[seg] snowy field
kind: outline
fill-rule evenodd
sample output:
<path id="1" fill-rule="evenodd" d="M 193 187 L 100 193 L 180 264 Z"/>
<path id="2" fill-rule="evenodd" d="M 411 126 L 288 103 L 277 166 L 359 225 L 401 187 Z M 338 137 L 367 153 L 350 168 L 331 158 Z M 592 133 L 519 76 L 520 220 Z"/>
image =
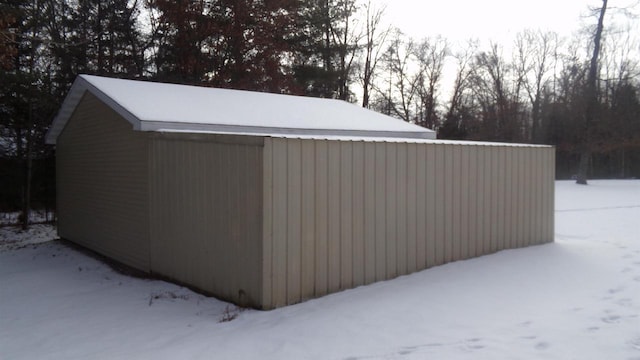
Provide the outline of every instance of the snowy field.
<path id="1" fill-rule="evenodd" d="M 640 359 L 640 180 L 628 181 L 591 181 L 587 187 L 568 182 L 556 182 L 556 243 L 509 251 L 451 264 L 272 311 L 238 310 L 233 306 L 165 282 L 133 278 L 115 272 L 106 265 L 53 239 L 52 229 L 40 225 L 26 235 L 9 228 L 0 228 L 0 359 L 422 359 Z"/>

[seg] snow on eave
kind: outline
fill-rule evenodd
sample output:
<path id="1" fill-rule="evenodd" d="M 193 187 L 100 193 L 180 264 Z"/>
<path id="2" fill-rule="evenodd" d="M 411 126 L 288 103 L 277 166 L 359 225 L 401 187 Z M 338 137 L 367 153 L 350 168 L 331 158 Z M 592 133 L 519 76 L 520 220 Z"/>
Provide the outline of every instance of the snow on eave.
<path id="1" fill-rule="evenodd" d="M 228 132 L 222 131 L 210 131 L 202 130 L 198 131 L 161 128 L 155 131 L 160 133 L 175 134 L 192 134 L 215 135 L 233 135 L 263 137 L 289 139 L 314 140 L 346 141 L 359 142 L 380 142 L 403 143 L 428 144 L 451 145 L 484 146 L 511 147 L 544 148 L 553 148 L 553 145 L 521 143 L 487 142 L 481 141 L 445 140 L 432 138 L 404 137 L 391 136 L 387 137 L 377 134 L 373 136 L 349 134 L 341 135 L 311 134 L 301 134 L 289 133 L 275 134 L 272 132 L 240 132 L 232 131 Z"/>
<path id="2" fill-rule="evenodd" d="M 452 140 L 444 140 L 432 138 L 389 137 L 375 136 L 331 136 L 319 135 L 315 136 L 295 135 L 270 135 L 267 137 L 278 138 L 292 138 L 304 140 L 308 139 L 315 140 L 351 141 L 354 142 L 376 142 L 399 143 L 422 144 L 451 145 L 478 146 L 512 147 L 541 148 L 554 148 L 550 145 L 519 143 L 508 143 L 494 142 L 474 141 Z"/>
<path id="3" fill-rule="evenodd" d="M 75 80 L 69 92 L 65 98 L 45 137 L 45 143 L 55 145 L 58 137 L 75 111 L 84 94 L 88 91 L 110 107 L 120 115 L 132 124 L 134 130 L 140 130 L 140 125 L 141 121 L 134 115 L 109 96 L 85 79 L 84 75 L 80 75 Z"/>
<path id="4" fill-rule="evenodd" d="M 171 123 L 164 123 L 142 122 L 142 131 L 151 131 L 169 133 L 177 133 L 235 135 L 291 138 L 326 139 L 333 138 L 356 139 L 391 138 L 420 140 L 435 139 L 435 132 L 413 132 L 391 131 L 337 129 L 309 129 L 287 128 L 278 128 L 247 126 L 196 124 L 189 124 L 188 129 L 184 129 L 184 124 L 175 124 L 174 128 Z"/>

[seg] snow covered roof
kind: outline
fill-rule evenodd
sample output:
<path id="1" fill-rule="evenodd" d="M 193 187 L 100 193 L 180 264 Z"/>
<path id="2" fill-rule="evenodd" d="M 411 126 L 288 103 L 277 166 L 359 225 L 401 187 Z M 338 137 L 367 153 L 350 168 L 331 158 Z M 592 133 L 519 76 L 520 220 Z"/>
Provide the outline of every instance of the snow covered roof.
<path id="1" fill-rule="evenodd" d="M 284 135 L 354 136 L 396 138 L 435 139 L 434 131 L 339 100 L 306 97 L 203 87 L 118 79 L 87 75 L 79 75 L 62 105 L 46 137 L 47 143 L 54 144 L 86 91 L 90 92 L 112 108 L 132 124 L 134 129 L 140 131 L 163 131 L 167 130 L 241 134 Z"/>

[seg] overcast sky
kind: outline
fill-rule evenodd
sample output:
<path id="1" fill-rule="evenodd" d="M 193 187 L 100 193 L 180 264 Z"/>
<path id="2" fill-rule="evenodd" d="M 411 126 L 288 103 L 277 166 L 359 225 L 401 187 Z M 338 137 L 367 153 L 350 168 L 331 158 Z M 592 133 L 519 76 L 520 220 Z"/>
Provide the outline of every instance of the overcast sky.
<path id="1" fill-rule="evenodd" d="M 372 5 L 376 7 L 387 5 L 384 16 L 385 21 L 398 28 L 407 35 L 417 40 L 426 37 L 441 35 L 448 40 L 452 49 L 465 47 L 468 39 L 480 40 L 480 46 L 485 49 L 489 41 L 499 44 L 507 57 L 514 43 L 516 34 L 526 29 L 556 32 L 561 37 L 570 37 L 575 33 L 584 29 L 588 26 L 595 26 L 597 19 L 589 9 L 599 9 L 603 0 L 371 0 Z M 605 26 L 608 30 L 614 23 L 631 22 L 637 30 L 631 31 L 632 34 L 640 34 L 640 19 L 625 20 L 614 7 L 629 7 L 635 5 L 631 10 L 640 15 L 640 0 L 609 0 Z M 443 101 L 447 99 L 455 76 L 456 66 L 450 62 L 446 62 L 440 89 Z M 586 47 L 582 55 L 588 56 Z M 635 39 L 639 35 L 632 35 Z"/>
<path id="2" fill-rule="evenodd" d="M 516 33 L 528 28 L 554 31 L 562 35 L 570 35 L 584 24 L 594 23 L 595 19 L 586 17 L 589 7 L 600 7 L 602 0 L 438 0 L 372 0 L 373 5 L 387 4 L 385 18 L 408 35 L 418 38 L 440 34 L 454 42 L 466 41 L 471 38 L 477 38 L 481 40 L 492 40 L 500 43 L 512 41 Z M 628 4 L 636 0 L 609 0 L 609 6 Z"/>

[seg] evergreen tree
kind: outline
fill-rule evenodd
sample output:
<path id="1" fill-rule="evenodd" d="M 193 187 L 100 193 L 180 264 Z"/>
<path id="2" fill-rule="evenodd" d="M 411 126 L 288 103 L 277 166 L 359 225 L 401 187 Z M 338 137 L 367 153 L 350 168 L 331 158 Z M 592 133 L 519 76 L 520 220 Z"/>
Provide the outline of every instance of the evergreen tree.
<path id="1" fill-rule="evenodd" d="M 352 94 L 348 87 L 353 80 L 353 61 L 358 48 L 358 42 L 361 36 L 355 26 L 354 21 L 357 11 L 355 0 L 304 0 L 300 9 L 297 27 L 300 31 L 297 38 L 293 62 L 294 75 L 298 84 L 303 90 L 304 94 L 311 96 L 351 100 Z"/>
<path id="2" fill-rule="evenodd" d="M 34 0 L 30 1 L 4 1 L 2 7 L 9 10 L 15 20 L 7 27 L 7 31 L 14 35 L 12 40 L 13 54 L 10 58 L 11 64 L 0 70 L 0 140 L 3 144 L 1 158 L 4 172 L 8 174 L 6 181 L 13 185 L 12 191 L 4 192 L 1 207 L 13 210 L 17 207 L 22 211 L 21 220 L 23 228 L 27 228 L 32 199 L 34 160 L 47 156 L 49 151 L 44 145 L 43 137 L 47 130 L 51 115 L 57 105 L 50 93 L 50 85 L 45 81 L 50 65 L 46 44 L 46 17 L 43 11 L 46 7 L 44 1 Z"/>

